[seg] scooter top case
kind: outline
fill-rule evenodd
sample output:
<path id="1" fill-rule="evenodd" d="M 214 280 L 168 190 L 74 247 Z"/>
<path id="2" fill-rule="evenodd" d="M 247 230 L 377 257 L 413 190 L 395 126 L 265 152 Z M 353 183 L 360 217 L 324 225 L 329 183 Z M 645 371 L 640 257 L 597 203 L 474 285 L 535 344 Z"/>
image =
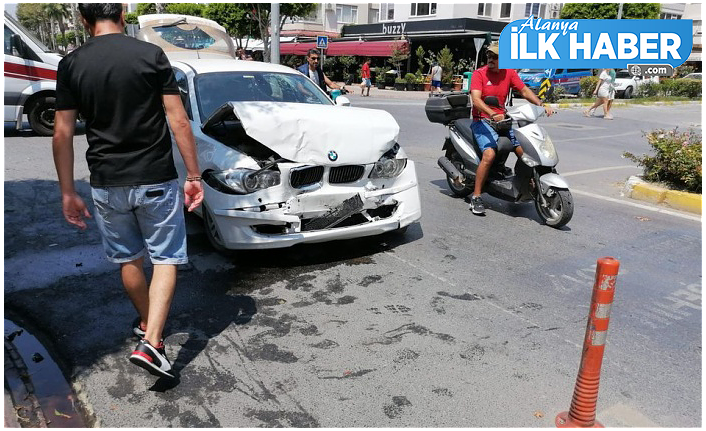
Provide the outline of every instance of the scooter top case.
<path id="1" fill-rule="evenodd" d="M 453 121 L 464 118 L 469 118 L 471 114 L 471 103 L 469 95 L 465 93 L 450 93 L 435 97 L 430 97 L 425 104 L 425 112 L 429 121 L 435 123 L 447 125 Z"/>

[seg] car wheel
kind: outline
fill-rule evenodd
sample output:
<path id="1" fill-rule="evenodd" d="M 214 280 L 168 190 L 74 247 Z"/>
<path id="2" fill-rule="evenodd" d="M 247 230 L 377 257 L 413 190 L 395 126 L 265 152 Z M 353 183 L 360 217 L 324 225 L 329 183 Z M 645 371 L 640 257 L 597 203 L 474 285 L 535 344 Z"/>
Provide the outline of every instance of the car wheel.
<path id="1" fill-rule="evenodd" d="M 28 113 L 28 118 L 30 126 L 34 132 L 41 136 L 52 136 L 53 132 L 55 117 L 55 97 L 40 97 L 32 105 Z"/>
<path id="2" fill-rule="evenodd" d="M 225 246 L 217 225 L 213 216 L 208 208 L 204 205 L 202 205 L 202 213 L 205 231 L 208 239 L 211 244 L 215 250 L 222 253 L 226 253 L 229 251 Z"/>
<path id="3" fill-rule="evenodd" d="M 634 87 L 630 86 L 625 89 L 623 97 L 626 99 L 630 99 L 632 97 L 633 93 L 633 88 Z"/>

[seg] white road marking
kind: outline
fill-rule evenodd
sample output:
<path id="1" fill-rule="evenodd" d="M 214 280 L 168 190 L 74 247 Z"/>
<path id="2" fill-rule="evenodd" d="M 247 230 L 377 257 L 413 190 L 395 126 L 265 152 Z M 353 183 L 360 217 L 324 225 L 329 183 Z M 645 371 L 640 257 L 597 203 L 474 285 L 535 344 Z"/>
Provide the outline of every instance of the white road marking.
<path id="1" fill-rule="evenodd" d="M 677 217 L 689 220 L 701 222 L 701 216 L 694 216 L 677 212 L 662 208 L 650 206 L 604 196 L 589 192 L 574 189 L 570 189 L 573 194 L 585 196 L 607 201 L 610 202 L 642 209 L 663 214 Z"/>
<path id="2" fill-rule="evenodd" d="M 632 132 L 627 132 L 619 134 L 599 136 L 589 136 L 576 138 L 564 139 L 557 139 L 558 143 L 570 142 L 586 140 L 607 140 L 612 139 L 618 137 L 632 135 L 637 134 L 641 134 L 643 131 L 630 131 Z"/>
<path id="3" fill-rule="evenodd" d="M 624 165 L 620 166 L 617 166 L 598 168 L 583 170 L 560 174 L 564 177 L 593 173 L 613 170 L 628 169 L 628 168 L 635 169 L 643 169 L 633 165 Z"/>

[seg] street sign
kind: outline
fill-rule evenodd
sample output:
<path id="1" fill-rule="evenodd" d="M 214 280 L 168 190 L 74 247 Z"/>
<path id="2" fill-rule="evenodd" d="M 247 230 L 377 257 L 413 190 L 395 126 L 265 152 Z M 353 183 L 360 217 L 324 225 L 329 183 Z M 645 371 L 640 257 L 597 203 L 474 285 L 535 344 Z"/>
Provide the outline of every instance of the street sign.
<path id="1" fill-rule="evenodd" d="M 316 47 L 319 49 L 327 49 L 328 45 L 328 36 L 317 36 L 317 40 Z"/>
<path id="2" fill-rule="evenodd" d="M 541 100 L 545 100 L 548 95 L 552 93 L 551 92 L 550 90 L 552 87 L 551 83 L 549 78 L 547 78 L 542 81 L 540 88 L 537 95 Z"/>

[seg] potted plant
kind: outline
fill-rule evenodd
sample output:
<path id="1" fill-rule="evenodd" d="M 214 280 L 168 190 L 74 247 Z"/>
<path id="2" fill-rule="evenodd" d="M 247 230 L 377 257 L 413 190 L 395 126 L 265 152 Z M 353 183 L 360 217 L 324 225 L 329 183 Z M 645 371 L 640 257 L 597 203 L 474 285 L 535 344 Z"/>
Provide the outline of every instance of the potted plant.
<path id="1" fill-rule="evenodd" d="M 453 85 L 453 75 L 455 64 L 453 60 L 453 55 L 450 49 L 446 45 L 439 53 L 437 57 L 438 63 L 442 68 L 442 91 L 450 91 Z"/>
<path id="2" fill-rule="evenodd" d="M 459 75 L 454 75 L 453 80 L 453 90 L 456 91 L 461 91 L 462 89 L 463 82 L 463 78 Z"/>
<path id="3" fill-rule="evenodd" d="M 419 68 L 415 74 L 415 90 L 418 91 L 423 91 L 424 89 L 424 82 L 425 78 L 420 69 Z"/>
<path id="4" fill-rule="evenodd" d="M 395 90 L 400 91 L 404 91 L 406 87 L 406 81 L 402 78 L 398 78 L 395 78 L 394 85 Z"/>
<path id="5" fill-rule="evenodd" d="M 385 89 L 386 85 L 386 79 L 388 74 L 387 72 L 391 69 L 388 67 L 377 67 L 375 73 L 376 71 L 376 85 L 378 89 Z"/>
<path id="6" fill-rule="evenodd" d="M 427 92 L 429 92 L 431 89 L 431 76 L 430 74 L 426 74 L 424 75 L 423 86 L 423 90 Z"/>
<path id="7" fill-rule="evenodd" d="M 407 73 L 404 78 L 404 80 L 406 84 L 406 90 L 409 91 L 413 91 L 415 90 L 416 76 L 412 73 Z"/>

